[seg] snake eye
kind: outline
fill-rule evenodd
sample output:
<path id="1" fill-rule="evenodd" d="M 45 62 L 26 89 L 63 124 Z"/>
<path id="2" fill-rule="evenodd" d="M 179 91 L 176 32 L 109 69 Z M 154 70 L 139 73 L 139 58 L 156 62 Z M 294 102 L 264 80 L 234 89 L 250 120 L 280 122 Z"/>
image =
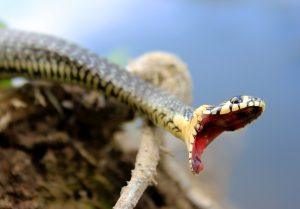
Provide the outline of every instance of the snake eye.
<path id="1" fill-rule="evenodd" d="M 242 102 L 242 99 L 239 97 L 234 97 L 229 101 L 233 104 L 238 104 Z"/>

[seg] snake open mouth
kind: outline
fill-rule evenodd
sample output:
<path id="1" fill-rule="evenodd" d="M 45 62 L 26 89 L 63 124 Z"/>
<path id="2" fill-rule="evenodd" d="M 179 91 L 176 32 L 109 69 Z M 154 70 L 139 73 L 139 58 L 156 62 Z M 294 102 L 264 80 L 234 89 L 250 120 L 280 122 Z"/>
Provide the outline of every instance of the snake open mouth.
<path id="1" fill-rule="evenodd" d="M 197 133 L 194 137 L 194 140 L 190 158 L 191 162 L 192 171 L 195 173 L 199 173 L 204 167 L 201 158 L 202 155 L 207 146 L 220 134 L 225 131 L 233 131 L 239 129 L 243 127 L 257 118 L 263 112 L 265 105 L 263 101 L 257 98 L 247 96 L 247 100 L 239 97 L 238 102 L 232 100 L 232 99 L 216 107 L 210 106 L 203 112 L 202 119 L 199 123 Z M 237 107 L 234 106 L 237 105 Z"/>

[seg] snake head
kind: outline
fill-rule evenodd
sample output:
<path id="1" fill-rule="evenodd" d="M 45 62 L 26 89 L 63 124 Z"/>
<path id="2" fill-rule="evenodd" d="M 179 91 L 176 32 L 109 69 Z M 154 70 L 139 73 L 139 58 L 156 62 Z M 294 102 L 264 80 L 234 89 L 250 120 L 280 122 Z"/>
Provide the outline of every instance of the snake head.
<path id="1" fill-rule="evenodd" d="M 195 173 L 199 173 L 204 167 L 202 162 L 201 157 L 206 147 L 220 134 L 225 131 L 233 131 L 241 128 L 245 126 L 254 120 L 261 115 L 265 108 L 265 104 L 264 101 L 258 98 L 250 96 L 236 96 L 216 106 L 208 105 L 203 105 L 195 110 L 193 118 L 191 122 L 193 126 L 192 135 L 187 145 L 189 153 L 189 160 L 192 172 Z"/>

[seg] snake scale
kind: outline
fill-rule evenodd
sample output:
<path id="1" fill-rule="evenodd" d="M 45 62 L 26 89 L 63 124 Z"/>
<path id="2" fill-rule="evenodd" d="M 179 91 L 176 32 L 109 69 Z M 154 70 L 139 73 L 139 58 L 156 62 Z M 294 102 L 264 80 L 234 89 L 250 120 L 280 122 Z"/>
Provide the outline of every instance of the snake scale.
<path id="1" fill-rule="evenodd" d="M 199 173 L 203 168 L 201 157 L 204 150 L 211 141 L 224 131 L 232 131 L 243 127 L 258 117 L 263 111 L 265 107 L 264 101 L 258 98 L 249 96 L 240 96 L 234 97 L 216 106 L 210 105 L 203 105 L 194 110 L 193 108 L 183 103 L 176 97 L 157 88 L 116 65 L 92 52 L 77 45 L 52 36 L 9 29 L 0 29 L 0 76 L 5 77 L 22 76 L 31 79 L 39 79 L 62 83 L 67 83 L 79 85 L 89 89 L 94 89 L 103 93 L 108 97 L 113 97 L 126 104 L 146 117 L 156 125 L 165 129 L 186 143 L 189 155 L 189 160 L 191 168 L 194 173 Z"/>

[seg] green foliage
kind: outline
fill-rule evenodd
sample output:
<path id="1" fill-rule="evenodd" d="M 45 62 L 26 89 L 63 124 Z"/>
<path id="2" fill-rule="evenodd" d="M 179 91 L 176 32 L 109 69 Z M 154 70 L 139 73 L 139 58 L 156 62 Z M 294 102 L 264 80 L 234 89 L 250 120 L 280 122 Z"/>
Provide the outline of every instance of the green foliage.
<path id="1" fill-rule="evenodd" d="M 12 86 L 11 79 L 0 79 L 0 89 L 8 88 Z M 0 22 L 0 30 L 1 28 L 5 28 L 7 27 L 1 20 Z"/>
<path id="2" fill-rule="evenodd" d="M 112 52 L 107 55 L 109 56 L 107 56 L 110 61 L 114 63 L 119 64 L 121 66 L 125 67 L 130 59 L 130 58 L 129 54 L 127 50 L 123 48 L 118 48 L 120 49 L 116 49 L 112 51 Z"/>
<path id="3" fill-rule="evenodd" d="M 6 25 L 2 22 L 0 20 L 0 28 L 6 28 Z"/>
<path id="4" fill-rule="evenodd" d="M 11 79 L 1 79 L 0 82 L 0 89 L 3 89 L 11 87 L 12 85 Z"/>

